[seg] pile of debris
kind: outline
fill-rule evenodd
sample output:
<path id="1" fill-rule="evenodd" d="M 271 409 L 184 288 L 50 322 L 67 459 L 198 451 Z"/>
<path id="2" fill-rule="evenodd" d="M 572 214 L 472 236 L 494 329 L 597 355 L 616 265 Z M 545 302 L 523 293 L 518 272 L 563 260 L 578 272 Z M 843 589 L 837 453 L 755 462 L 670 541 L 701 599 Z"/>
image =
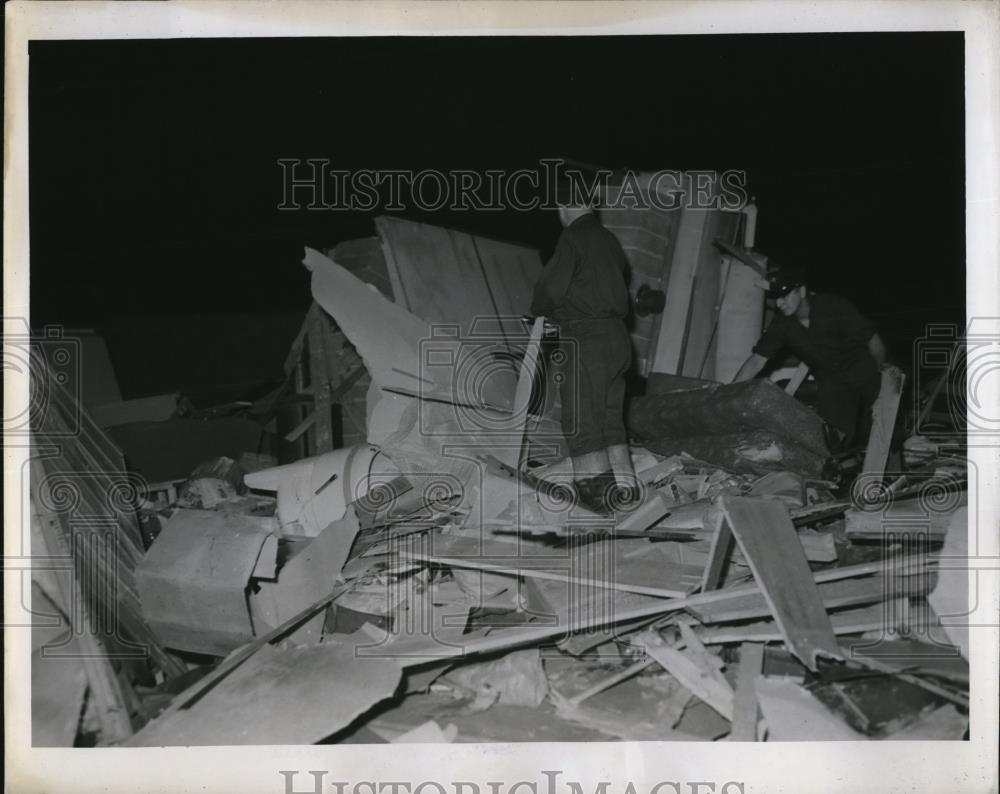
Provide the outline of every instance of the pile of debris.
<path id="1" fill-rule="evenodd" d="M 678 454 L 631 449 L 644 494 L 640 506 L 605 517 L 569 501 L 536 476 L 519 449 L 462 430 L 463 411 L 502 411 L 475 393 L 456 398 L 451 381 L 428 382 L 437 416 L 416 416 L 424 398 L 412 389 L 413 339 L 429 338 L 415 317 L 359 284 L 331 261 L 310 251 L 315 296 L 353 342 L 379 386 L 408 401 L 386 442 L 338 451 L 245 476 L 251 491 L 274 494 L 272 516 L 177 508 L 139 567 L 140 590 L 148 623 L 170 648 L 227 656 L 129 740 L 132 745 L 413 741 L 626 739 L 691 740 L 963 738 L 967 720 L 968 665 L 950 627 L 941 630 L 932 607 L 965 592 L 964 585 L 938 570 L 939 549 L 966 536 L 962 484 L 953 467 L 893 493 L 893 503 L 866 512 L 832 496 L 829 484 L 790 469 L 736 471 Z M 718 434 L 740 432 L 738 400 L 713 395 Z M 871 517 L 916 516 L 919 508 L 927 520 L 896 521 L 871 544 Z M 783 423 L 767 431 L 780 440 L 794 430 L 788 412 Z M 655 396 L 662 416 L 675 416 L 668 394 Z M 758 387 L 744 387 L 749 405 L 759 405 Z M 445 447 L 461 438 L 466 446 L 451 458 Z M 697 405 L 686 413 L 686 427 L 696 428 Z M 378 336 L 364 331 L 378 317 Z"/>
<path id="2" fill-rule="evenodd" d="M 155 649 L 143 676 L 119 667 L 120 702 L 136 732 L 101 739 L 130 746 L 452 741 L 963 739 L 968 726 L 968 642 L 959 624 L 967 609 L 966 576 L 941 562 L 966 556 L 965 476 L 959 457 L 923 458 L 920 469 L 861 498 L 843 499 L 822 475 L 826 449 L 815 416 L 769 382 L 682 389 L 636 399 L 630 408 L 631 454 L 642 498 L 607 515 L 578 504 L 545 465 L 560 453 L 551 412 L 528 410 L 538 370 L 541 328 L 484 340 L 445 334 L 318 252 L 306 250 L 314 300 L 347 341 L 368 376 L 367 442 L 278 466 L 262 461 L 209 460 L 164 501 L 144 505 L 150 546 L 125 562 L 128 589 L 142 613 L 130 635 Z M 479 379 L 454 376 L 492 344 L 516 352 L 499 376 Z M 303 418 L 304 428 L 321 428 L 324 415 Z"/>

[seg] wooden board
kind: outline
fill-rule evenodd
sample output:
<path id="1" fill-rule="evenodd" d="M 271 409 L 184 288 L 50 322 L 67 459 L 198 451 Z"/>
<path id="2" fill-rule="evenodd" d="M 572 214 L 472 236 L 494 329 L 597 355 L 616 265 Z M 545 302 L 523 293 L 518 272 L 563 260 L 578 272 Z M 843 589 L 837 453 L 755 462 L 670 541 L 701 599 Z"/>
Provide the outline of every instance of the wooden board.
<path id="1" fill-rule="evenodd" d="M 153 721 L 132 737 L 128 744 L 135 747 L 271 744 L 312 744 L 343 728 L 375 704 L 393 694 L 401 677 L 401 666 L 392 659 L 356 659 L 353 647 L 325 643 L 317 645 L 276 649 L 272 647 L 258 653 L 189 708 L 174 711 Z"/>
<path id="2" fill-rule="evenodd" d="M 373 652 L 380 654 L 393 654 L 406 665 L 416 665 L 430 661 L 513 648 L 603 626 L 621 625 L 678 610 L 708 604 L 721 598 L 758 593 L 757 584 L 750 584 L 705 594 L 697 594 L 675 599 L 662 599 L 625 592 L 588 588 L 588 594 L 596 596 L 596 603 L 566 601 L 566 584 L 543 580 L 536 580 L 558 619 L 496 631 L 480 630 L 466 635 L 462 626 L 436 630 L 434 636 L 409 636 L 393 642 L 390 637 Z M 814 574 L 818 582 L 862 576 L 889 569 L 921 570 L 927 563 L 926 557 L 916 555 L 890 560 L 844 567 Z M 548 587 L 562 591 L 563 603 L 555 604 Z M 606 602 L 608 592 L 613 596 L 610 606 Z"/>
<path id="3" fill-rule="evenodd" d="M 794 680 L 783 678 L 760 676 L 756 683 L 756 691 L 767 726 L 769 741 L 860 741 L 868 737 L 855 731 Z"/>
<path id="4" fill-rule="evenodd" d="M 659 552 L 656 545 L 642 540 L 601 541 L 557 547 L 523 543 L 517 545 L 483 538 L 436 536 L 431 549 L 404 550 L 399 553 L 403 558 L 424 560 L 450 566 L 552 580 L 591 587 L 625 591 L 666 598 L 678 598 L 688 594 L 700 584 L 702 573 L 701 565 L 689 565 L 672 562 Z"/>
<path id="5" fill-rule="evenodd" d="M 429 323 L 451 322 L 459 324 L 464 334 L 474 333 L 477 318 L 518 317 L 529 312 L 532 290 L 541 272 L 541 261 L 535 249 L 475 236 L 453 230 L 392 217 L 381 216 L 375 220 L 397 303 Z M 494 322 L 486 326 L 492 332 L 500 329 Z"/>
<path id="6" fill-rule="evenodd" d="M 762 671 L 764 655 L 764 644 L 755 642 L 743 642 L 740 647 L 739 661 L 736 690 L 734 698 L 732 729 L 730 735 L 730 741 L 756 741 L 759 716 L 759 707 L 755 688 L 756 680 Z"/>
<path id="7" fill-rule="evenodd" d="M 899 595 L 911 595 L 915 597 L 924 593 L 930 585 L 927 574 L 910 577 L 890 577 L 877 574 L 869 577 L 821 583 L 817 585 L 823 605 L 826 610 L 832 610 L 878 602 Z M 728 590 L 717 591 L 719 599 L 710 603 L 689 607 L 689 611 L 705 623 L 724 623 L 765 617 L 771 615 L 771 609 L 764 595 L 758 591 L 752 594 L 727 596 Z"/>
<path id="8" fill-rule="evenodd" d="M 787 509 L 775 500 L 738 497 L 723 497 L 720 502 L 730 528 L 733 532 L 790 650 L 811 670 L 816 670 L 818 655 L 841 658 L 841 654 L 827 613 Z"/>
<path id="9" fill-rule="evenodd" d="M 701 250 L 705 242 L 710 211 L 703 209 L 683 208 L 678 226 L 676 244 L 666 289 L 666 304 L 658 331 L 652 347 L 650 371 L 681 374 L 693 288 Z"/>
<path id="10" fill-rule="evenodd" d="M 872 427 L 867 446 L 862 469 L 861 477 L 881 476 L 885 471 L 905 376 L 897 367 L 887 367 L 881 370 L 881 386 L 879 394 L 872 408 Z"/>
<path id="11" fill-rule="evenodd" d="M 653 658 L 668 672 L 695 695 L 710 706 L 727 720 L 733 720 L 733 692 L 727 681 L 711 663 L 706 661 L 697 649 L 688 648 L 684 652 L 668 646 L 653 632 L 645 632 L 638 641 L 649 655 Z"/>
<path id="12" fill-rule="evenodd" d="M 277 583 L 262 582 L 260 592 L 253 597 L 255 612 L 261 619 L 265 629 L 280 625 L 334 589 L 338 575 L 343 567 L 359 530 L 358 518 L 353 508 L 349 508 L 343 518 L 333 522 L 304 548 L 287 562 L 279 572 Z M 323 614 L 318 614 L 293 635 L 296 643 L 318 642 L 322 632 Z"/>
<path id="13" fill-rule="evenodd" d="M 835 635 L 852 634 L 891 628 L 887 623 L 891 623 L 892 616 L 900 614 L 900 610 L 905 610 L 905 605 L 901 602 L 890 604 L 883 602 L 873 606 L 836 613 L 831 616 L 831 624 Z M 765 643 L 783 640 L 782 632 L 774 621 L 764 621 L 758 623 L 722 628 L 707 629 L 699 635 L 703 643 L 712 645 L 737 642 L 748 643 Z"/>

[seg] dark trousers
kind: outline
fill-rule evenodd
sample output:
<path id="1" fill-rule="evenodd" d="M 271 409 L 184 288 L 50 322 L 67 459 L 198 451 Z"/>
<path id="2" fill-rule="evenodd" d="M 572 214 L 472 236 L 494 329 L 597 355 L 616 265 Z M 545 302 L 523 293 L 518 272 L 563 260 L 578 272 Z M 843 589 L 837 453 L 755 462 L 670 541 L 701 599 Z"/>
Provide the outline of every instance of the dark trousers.
<path id="1" fill-rule="evenodd" d="M 627 442 L 624 418 L 625 376 L 631 361 L 631 341 L 623 319 L 609 319 L 560 322 L 560 353 L 563 359 L 560 369 L 560 394 L 562 405 L 562 426 L 571 457 L 577 456 Z"/>
<path id="2" fill-rule="evenodd" d="M 881 383 L 880 375 L 874 364 L 863 373 L 855 374 L 851 377 L 826 377 L 818 384 L 817 411 L 824 420 L 845 435 L 842 445 L 845 450 L 865 444 L 871 431 L 872 421 L 872 407 L 879 394 Z"/>

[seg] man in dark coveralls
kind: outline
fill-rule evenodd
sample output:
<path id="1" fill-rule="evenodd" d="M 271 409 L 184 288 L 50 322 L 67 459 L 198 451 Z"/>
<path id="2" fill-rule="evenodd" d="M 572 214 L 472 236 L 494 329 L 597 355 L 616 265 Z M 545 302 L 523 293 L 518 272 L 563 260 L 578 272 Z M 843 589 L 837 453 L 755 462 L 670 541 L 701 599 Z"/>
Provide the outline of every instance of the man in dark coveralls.
<path id="1" fill-rule="evenodd" d="M 626 372 L 631 362 L 631 341 L 624 321 L 629 309 L 629 295 L 626 283 L 627 259 L 616 237 L 602 225 L 590 205 L 563 195 L 559 202 L 559 215 L 563 228 L 554 253 L 536 285 L 531 308 L 534 315 L 550 318 L 559 328 L 562 349 L 566 356 L 566 371 L 560 387 L 563 431 L 566 437 L 575 480 L 581 493 L 616 485 L 629 490 L 635 482 L 628 450 L 623 414 Z"/>
<path id="2" fill-rule="evenodd" d="M 817 413 L 834 431 L 832 452 L 850 449 L 865 443 L 871 429 L 871 410 L 880 390 L 880 367 L 886 366 L 886 348 L 871 322 L 864 318 L 848 300 L 833 294 L 809 292 L 805 286 L 804 274 L 797 270 L 782 270 L 769 278 L 768 295 L 776 300 L 778 312 L 732 381 L 736 382 L 753 378 L 773 355 L 784 349 L 789 350 L 810 367 L 817 381 L 818 389 Z"/>

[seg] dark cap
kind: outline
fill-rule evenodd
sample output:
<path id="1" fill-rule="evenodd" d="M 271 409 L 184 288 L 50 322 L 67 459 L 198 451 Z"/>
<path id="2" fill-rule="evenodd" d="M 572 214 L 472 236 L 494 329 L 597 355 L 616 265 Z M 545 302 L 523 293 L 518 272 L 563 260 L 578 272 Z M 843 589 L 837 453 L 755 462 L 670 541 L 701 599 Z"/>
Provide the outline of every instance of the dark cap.
<path id="1" fill-rule="evenodd" d="M 768 276 L 767 280 L 768 284 L 767 295 L 772 298 L 779 298 L 784 296 L 805 283 L 805 275 L 802 270 L 795 268 L 783 268 Z"/>

